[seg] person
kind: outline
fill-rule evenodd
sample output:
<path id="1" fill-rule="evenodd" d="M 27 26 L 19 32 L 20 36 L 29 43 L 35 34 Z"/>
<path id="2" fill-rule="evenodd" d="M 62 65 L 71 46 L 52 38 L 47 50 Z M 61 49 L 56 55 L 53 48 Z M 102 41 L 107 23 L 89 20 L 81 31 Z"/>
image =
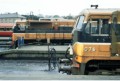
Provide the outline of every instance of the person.
<path id="1" fill-rule="evenodd" d="M 16 26 L 14 28 L 14 32 L 21 30 L 20 29 L 20 24 L 16 24 Z"/>

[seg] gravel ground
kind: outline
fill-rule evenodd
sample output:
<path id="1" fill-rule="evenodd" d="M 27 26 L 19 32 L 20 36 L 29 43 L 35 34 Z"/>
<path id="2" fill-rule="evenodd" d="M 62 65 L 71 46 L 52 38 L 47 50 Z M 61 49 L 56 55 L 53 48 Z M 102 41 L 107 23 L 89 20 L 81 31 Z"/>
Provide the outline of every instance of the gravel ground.
<path id="1" fill-rule="evenodd" d="M 67 74 L 58 73 L 58 70 L 57 69 L 50 71 L 48 71 L 48 65 L 47 61 L 35 60 L 0 60 L 0 80 L 120 80 L 120 76 L 118 75 L 65 75 Z"/>

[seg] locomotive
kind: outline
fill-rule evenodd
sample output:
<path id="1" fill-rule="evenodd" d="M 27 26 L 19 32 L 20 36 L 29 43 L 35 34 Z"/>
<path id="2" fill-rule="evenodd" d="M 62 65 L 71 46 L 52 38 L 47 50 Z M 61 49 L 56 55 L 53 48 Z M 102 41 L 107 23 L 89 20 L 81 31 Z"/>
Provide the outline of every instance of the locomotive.
<path id="1" fill-rule="evenodd" d="M 13 31 L 12 40 L 14 43 L 15 47 L 17 47 L 18 38 L 23 38 L 26 45 L 27 44 L 32 43 L 47 44 L 47 40 L 50 40 L 50 43 L 59 44 L 64 44 L 71 43 L 72 39 L 72 34 L 71 34 L 75 21 L 76 20 L 57 20 L 51 21 L 41 20 L 43 21 L 39 20 L 41 21 L 37 20 L 26 20 L 24 21 L 16 21 L 14 28 L 13 26 Z"/>
<path id="2" fill-rule="evenodd" d="M 120 11 L 118 11 L 115 9 L 86 9 L 82 11 L 78 17 L 77 23 L 74 28 L 72 32 L 73 36 L 73 40 L 72 45 L 66 52 L 66 58 L 59 61 L 59 70 L 61 73 L 61 71 L 68 74 L 79 75 L 97 74 L 108 73 L 115 73 L 119 74 L 120 72 L 120 29 L 119 25 L 120 19 Z M 70 48 L 72 51 L 72 56 L 69 52 Z"/>

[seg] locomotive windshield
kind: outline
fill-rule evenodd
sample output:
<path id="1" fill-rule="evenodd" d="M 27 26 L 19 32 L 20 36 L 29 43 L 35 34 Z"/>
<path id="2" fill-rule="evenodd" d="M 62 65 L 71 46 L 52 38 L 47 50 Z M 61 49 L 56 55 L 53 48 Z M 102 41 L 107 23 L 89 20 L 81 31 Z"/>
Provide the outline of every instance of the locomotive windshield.
<path id="1" fill-rule="evenodd" d="M 81 29 L 82 27 L 83 22 L 84 20 L 84 16 L 80 16 L 78 19 L 78 22 L 76 26 L 77 29 Z"/>

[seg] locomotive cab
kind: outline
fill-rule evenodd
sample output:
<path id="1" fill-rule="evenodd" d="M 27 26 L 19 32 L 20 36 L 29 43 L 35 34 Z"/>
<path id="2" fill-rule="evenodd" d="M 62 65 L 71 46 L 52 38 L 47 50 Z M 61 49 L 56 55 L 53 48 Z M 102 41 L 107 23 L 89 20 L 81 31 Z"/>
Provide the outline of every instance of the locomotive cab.
<path id="1" fill-rule="evenodd" d="M 99 43 L 104 42 L 108 43 L 112 40 L 110 40 L 110 35 L 109 37 L 110 31 L 111 21 L 110 12 L 108 11 L 103 12 L 103 14 L 101 14 L 101 11 L 103 10 L 96 10 L 96 13 L 95 10 L 86 10 L 88 11 L 83 11 L 82 15 L 81 13 L 77 20 L 76 26 L 74 28 L 72 32 L 73 36 L 73 42 L 91 42 L 95 43 L 95 42 Z M 90 13 L 94 13 L 95 14 L 90 14 Z M 89 11 L 91 12 L 86 12 Z"/>

